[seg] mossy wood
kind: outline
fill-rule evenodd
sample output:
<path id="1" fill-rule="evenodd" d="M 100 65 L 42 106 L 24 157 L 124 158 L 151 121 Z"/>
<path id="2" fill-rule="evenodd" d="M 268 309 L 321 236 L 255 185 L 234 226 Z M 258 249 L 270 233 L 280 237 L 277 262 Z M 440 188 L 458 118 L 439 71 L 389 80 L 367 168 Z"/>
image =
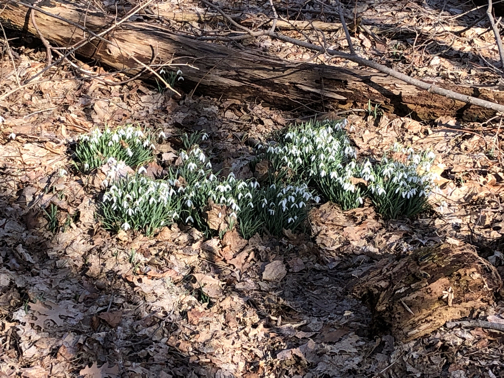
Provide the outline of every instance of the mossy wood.
<path id="1" fill-rule="evenodd" d="M 494 111 L 447 99 L 372 70 L 347 69 L 309 63 L 288 62 L 253 50 L 238 50 L 173 34 L 155 24 L 127 21 L 104 36 L 110 43 L 95 39 L 78 50 L 81 56 L 94 59 L 117 69 L 129 69 L 140 66 L 132 56 L 146 64 L 150 62 L 155 50 L 157 55 L 157 62 L 189 63 L 198 69 L 182 67 L 185 80 L 183 84 L 188 89 L 197 88 L 198 93 L 219 97 L 236 98 L 245 101 L 261 101 L 279 107 L 314 109 L 324 105 L 325 109 L 358 108 L 366 107 L 369 101 L 380 104 L 385 111 L 401 115 L 409 114 L 428 121 L 443 116 L 456 116 L 471 120 L 488 118 L 493 115 Z M 114 25 L 117 19 L 89 9 L 88 5 L 52 0 L 38 4 L 43 10 L 80 25 L 96 33 Z M 55 46 L 70 46 L 89 37 L 88 33 L 64 21 L 34 10 L 38 27 L 43 36 Z M 30 9 L 14 1 L 6 3 L 0 15 L 0 22 L 6 27 L 39 36 L 28 16 Z M 498 103 L 504 103 L 504 93 L 493 89 L 444 84 L 444 88 Z"/>
<path id="2" fill-rule="evenodd" d="M 494 303 L 494 296 L 502 287 L 502 280 L 494 267 L 486 260 L 480 257 L 468 247 L 457 247 L 447 243 L 436 247 L 419 249 L 407 257 L 397 260 L 385 259 L 380 262 L 379 266 L 365 274 L 353 289 L 355 295 L 365 301 L 373 313 L 375 324 L 378 328 L 384 327 L 386 332 L 391 331 L 396 339 L 406 342 L 428 334 L 442 326 L 447 322 L 477 315 Z"/>

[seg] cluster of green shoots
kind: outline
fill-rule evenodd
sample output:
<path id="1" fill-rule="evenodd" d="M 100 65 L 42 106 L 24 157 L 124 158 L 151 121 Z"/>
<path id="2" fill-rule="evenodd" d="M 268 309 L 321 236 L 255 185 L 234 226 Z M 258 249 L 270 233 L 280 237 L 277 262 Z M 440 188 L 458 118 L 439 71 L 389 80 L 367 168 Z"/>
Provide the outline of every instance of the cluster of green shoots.
<path id="1" fill-rule="evenodd" d="M 143 133 L 140 129 L 132 126 L 127 126 L 111 130 L 107 127 L 103 132 L 99 129 L 95 129 L 88 135 L 80 136 L 74 156 L 78 168 L 85 172 L 91 171 L 105 164 L 111 158 L 122 161 L 127 165 L 133 168 L 138 167 L 152 160 L 153 156 L 152 152 L 154 146 L 150 138 Z"/>
<path id="2" fill-rule="evenodd" d="M 432 152 L 417 154 L 411 149 L 395 145 L 392 151 L 386 152 L 380 161 L 371 162 L 370 160 L 359 162 L 356 157 L 356 153 L 345 131 L 346 120 L 339 122 L 310 122 L 290 128 L 277 142 L 273 142 L 266 146 L 258 146 L 275 171 L 291 177 L 301 178 L 320 191 L 322 195 L 332 202 L 339 204 L 343 210 L 355 208 L 363 204 L 364 198 L 369 196 L 378 211 L 384 218 L 393 219 L 403 216 L 411 217 L 427 209 L 428 205 L 427 200 L 433 186 L 429 170 L 435 156 Z"/>
<path id="3" fill-rule="evenodd" d="M 111 167 L 112 176 L 103 182 L 106 187 L 101 206 L 101 211 L 104 227 L 114 231 L 134 229 L 142 231 L 150 235 L 161 227 L 177 222 L 192 225 L 209 235 L 217 231 L 221 234 L 236 227 L 244 238 L 249 238 L 258 232 L 280 236 L 286 228 L 294 232 L 303 226 L 310 206 L 321 199 L 309 188 L 315 188 L 322 196 L 348 210 L 359 206 L 369 197 L 383 218 L 394 219 L 402 216 L 411 217 L 427 209 L 427 200 L 433 186 L 429 170 L 435 156 L 431 153 L 416 154 L 412 149 L 396 146 L 379 160 L 359 161 L 345 130 L 346 121 L 338 122 L 311 122 L 289 128 L 277 141 L 258 147 L 263 157 L 270 162 L 269 180 L 260 184 L 255 179 L 245 180 L 238 179 L 231 173 L 226 178 L 213 171 L 211 162 L 199 145 L 208 135 L 198 133 L 182 136 L 185 149 L 179 152 L 179 158 L 162 180 L 155 180 L 145 176 L 145 163 L 154 159 L 152 142 L 143 132 L 130 126 L 116 130 L 94 131 L 80 139 L 74 156 L 82 171 L 92 170 L 106 163 Z M 125 166 L 137 169 L 134 175 L 115 175 Z M 219 228 L 209 214 L 218 209 Z"/>
<path id="4" fill-rule="evenodd" d="M 256 233 L 268 233 L 279 236 L 285 228 L 294 231 L 302 226 L 306 218 L 310 205 L 319 199 L 314 197 L 306 185 L 286 185 L 279 181 L 271 183 L 263 187 L 255 180 L 238 180 L 232 173 L 225 177 L 221 177 L 213 171 L 211 163 L 198 143 L 207 135 L 195 133 L 190 136 L 186 135 L 182 137 L 186 150 L 180 151 L 178 163 L 170 168 L 166 177 L 161 180 L 155 180 L 144 176 L 145 170 L 140 160 L 136 160 L 130 167 L 138 168 L 134 175 L 122 176 L 115 174 L 131 161 L 120 160 L 125 155 L 117 153 L 118 149 L 101 149 L 100 155 L 109 157 L 102 163 L 107 163 L 111 168 L 109 176 L 104 182 L 106 189 L 102 199 L 101 208 L 102 221 L 105 228 L 114 231 L 134 229 L 142 231 L 149 235 L 161 227 L 177 222 L 192 225 L 209 235 L 218 230 L 210 225 L 209 212 L 212 208 L 220 209 L 218 216 L 228 228 L 218 232 L 224 232 L 237 227 L 244 238 L 249 238 Z M 81 139 L 76 151 L 76 159 L 84 171 L 99 167 L 102 160 L 92 160 L 97 156 L 90 153 L 91 149 L 107 146 L 114 135 L 130 137 L 126 140 L 134 156 L 144 156 L 143 163 L 152 160 L 152 147 L 146 143 L 132 143 L 133 139 L 143 137 L 138 129 L 125 134 L 122 128 L 112 132 L 108 129 L 104 132 L 95 131 Z M 144 155 L 147 146 L 149 154 Z"/>

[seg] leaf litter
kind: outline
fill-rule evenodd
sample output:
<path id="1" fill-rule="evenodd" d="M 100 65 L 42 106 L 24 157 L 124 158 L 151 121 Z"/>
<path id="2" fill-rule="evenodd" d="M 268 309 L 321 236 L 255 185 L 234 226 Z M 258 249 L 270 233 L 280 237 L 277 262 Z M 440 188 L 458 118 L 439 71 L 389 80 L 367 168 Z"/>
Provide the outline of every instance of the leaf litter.
<path id="1" fill-rule="evenodd" d="M 292 116 L 257 104 L 244 105 L 236 100 L 221 102 L 205 97 L 174 100 L 134 81 L 120 87 L 108 87 L 95 79 L 79 83 L 70 72 L 59 70 L 50 85 L 39 84 L 38 91 L 26 90 L 11 103 L 3 99 L 0 147 L 0 241 L 0 323 L 1 373 L 6 376 L 173 377 L 235 377 L 410 376 L 499 376 L 502 372 L 502 333 L 482 328 L 442 327 L 421 338 L 406 343 L 398 342 L 388 333 L 376 332 L 370 310 L 349 292 L 356 279 L 372 269 L 380 259 L 409 254 L 417 248 L 444 242 L 475 245 L 480 256 L 487 259 L 504 275 L 502 212 L 503 182 L 501 147 L 492 133 L 458 133 L 456 120 L 439 119 L 435 128 L 404 117 L 390 119 L 384 114 L 377 123 L 372 117 L 349 116 L 350 136 L 363 156 L 378 155 L 397 141 L 423 149 L 432 148 L 438 156 L 434 166 L 440 190 L 431 199 L 434 210 L 415 220 L 383 221 L 369 204 L 343 213 L 336 205 L 324 204 L 310 213 L 311 235 L 295 235 L 286 230 L 282 238 L 256 236 L 247 241 L 231 230 L 221 239 L 206 240 L 199 231 L 186 227 L 164 227 L 154 238 L 123 232 L 113 236 L 101 229 L 95 212 L 102 179 L 99 172 L 89 176 L 77 175 L 72 169 L 67 147 L 95 125 L 117 126 L 135 122 L 173 137 L 159 147 L 161 165 L 149 168 L 156 175 L 175 161 L 176 137 L 183 130 L 203 130 L 210 134 L 217 167 L 242 179 L 261 174 L 260 165 L 253 173 L 248 164 L 254 157 L 246 138 L 260 140 L 265 134 L 283 128 Z M 504 313 L 502 300 L 471 318 L 503 324 Z M 27 50 L 22 56 L 25 77 L 31 76 L 43 66 L 41 56 Z M 425 76 L 454 70 L 443 57 L 418 73 Z M 42 209 L 57 206 L 59 228 L 55 234 L 47 230 L 48 221 Z M 212 215 L 218 210 L 210 207 L 208 216 L 217 231 L 227 227 Z M 1 82 L 4 90 L 16 87 L 12 77 Z M 484 44 L 475 38 L 483 55 L 488 53 Z M 11 64 L 5 57 L 1 62 L 8 70 Z M 391 9 L 383 9 L 382 16 L 387 17 Z M 303 51 L 290 51 L 294 57 Z M 246 118 L 248 131 L 242 130 Z"/>

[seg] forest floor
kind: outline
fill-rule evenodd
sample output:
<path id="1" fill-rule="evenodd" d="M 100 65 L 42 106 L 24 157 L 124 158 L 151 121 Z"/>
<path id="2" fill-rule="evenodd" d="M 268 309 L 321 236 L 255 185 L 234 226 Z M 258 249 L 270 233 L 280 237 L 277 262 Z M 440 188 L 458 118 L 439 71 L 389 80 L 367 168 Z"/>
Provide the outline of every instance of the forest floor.
<path id="1" fill-rule="evenodd" d="M 183 132 L 205 131 L 210 137 L 203 146 L 215 168 L 245 178 L 254 176 L 249 164 L 256 156 L 249 140 L 264 140 L 270 134 L 309 117 L 342 118 L 335 108 L 314 113 L 273 109 L 258 101 L 251 103 L 159 91 L 156 86 L 137 80 L 113 87 L 96 79 L 82 78 L 66 66 L 53 69 L 41 83 L 19 89 L 20 83 L 45 67 L 45 50 L 4 40 L 0 76 L 0 375 L 7 377 L 379 377 L 504 377 L 503 332 L 479 328 L 445 327 L 408 343 L 401 343 L 381 328 L 377 333 L 370 310 L 351 294 L 352 283 L 383 257 L 408 255 L 417 248 L 442 243 L 471 246 L 504 274 L 504 262 L 502 258 L 504 181 L 502 146 L 500 136 L 501 118 L 468 122 L 445 118 L 424 124 L 408 117 L 356 109 L 347 111 L 348 133 L 360 156 L 379 156 L 396 142 L 437 154 L 433 167 L 440 192 L 431 198 L 432 209 L 415 219 L 383 221 L 370 204 L 345 212 L 329 204 L 318 205 L 325 211 L 312 210 L 310 222 L 328 225 L 317 233 L 288 234 L 280 238 L 256 235 L 247 241 L 232 233 L 223 239 L 206 239 L 199 230 L 181 225 L 164 228 L 151 237 L 130 231 L 113 234 L 103 229 L 95 214 L 103 191 L 98 174 L 81 175 L 73 165 L 72 154 L 78 137 L 97 127 L 131 124 L 169 136 L 166 141 L 156 144 L 157 160 L 148 167 L 159 174 L 176 158 L 178 136 Z M 482 16 L 486 9 L 470 12 L 471 6 L 455 1 L 358 1 L 361 22 L 382 27 L 381 45 L 363 31 L 355 34 L 354 43 L 360 53 L 414 77 L 475 85 L 498 85 L 502 80 L 497 49 L 486 18 L 469 28 L 461 37 L 454 34 Z M 262 38 L 243 48 L 256 48 L 283 58 L 327 64 L 329 59 L 292 46 Z M 504 302 L 497 292 L 497 302 L 485 312 L 475 312 L 471 318 L 504 324 Z M 204 29 L 204 24 L 167 22 L 180 34 Z M 168 3 L 173 11 L 193 12 L 202 6 L 190 1 Z M 346 41 L 342 32 L 328 33 L 328 43 L 344 50 Z M 271 12 L 265 5 L 248 2 L 232 6 L 256 12 Z M 120 75 L 109 75 L 104 68 L 85 66 L 110 80 L 124 80 Z M 268 265 L 281 273 L 267 277 Z M 330 64 L 353 65 L 333 58 Z M 307 18 L 322 17 L 315 12 L 303 14 Z M 49 224 L 51 208 L 57 227 Z M 353 12 L 352 1 L 346 7 Z"/>

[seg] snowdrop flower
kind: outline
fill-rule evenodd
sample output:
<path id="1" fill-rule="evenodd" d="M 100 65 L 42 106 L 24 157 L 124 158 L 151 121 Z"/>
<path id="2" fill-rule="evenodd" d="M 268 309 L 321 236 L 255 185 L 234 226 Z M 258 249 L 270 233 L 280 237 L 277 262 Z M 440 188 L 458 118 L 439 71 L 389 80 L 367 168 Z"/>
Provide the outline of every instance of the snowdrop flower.
<path id="1" fill-rule="evenodd" d="M 273 209 L 268 209 L 268 213 L 269 211 L 270 215 L 274 215 L 275 214 L 275 210 Z"/>
<path id="2" fill-rule="evenodd" d="M 177 69 L 176 75 L 178 76 L 183 74 L 183 72 L 179 69 L 178 71 Z"/>
<path id="3" fill-rule="evenodd" d="M 209 136 L 207 133 L 203 133 L 201 138 L 203 142 L 204 141 L 207 140 Z"/>
<path id="4" fill-rule="evenodd" d="M 139 168 L 138 173 L 138 174 L 142 174 L 147 172 L 146 168 L 142 166 L 142 167 Z"/>
<path id="5" fill-rule="evenodd" d="M 126 231 L 130 229 L 131 227 L 126 221 L 121 227 L 122 229 Z"/>
<path id="6" fill-rule="evenodd" d="M 166 138 L 166 133 L 165 135 L 164 131 L 162 131 L 158 134 L 159 138 L 167 139 Z"/>
<path id="7" fill-rule="evenodd" d="M 185 223 L 189 223 L 189 222 L 193 223 L 194 221 L 195 220 L 191 217 L 193 216 L 189 216 L 185 219 Z"/>
<path id="8" fill-rule="evenodd" d="M 294 223 L 294 219 L 291 217 L 289 218 L 288 219 L 288 224 L 292 223 L 293 221 Z"/>
<path id="9" fill-rule="evenodd" d="M 191 162 L 190 162 L 187 167 L 190 171 L 192 171 L 197 168 L 197 165 L 195 163 Z"/>
<path id="10" fill-rule="evenodd" d="M 193 206 L 193 202 L 189 199 L 187 199 L 186 204 L 187 207 L 191 207 Z"/>
<path id="11" fill-rule="evenodd" d="M 102 185 L 103 187 L 107 187 L 108 185 L 108 179 L 107 181 L 106 179 L 102 181 Z"/>

